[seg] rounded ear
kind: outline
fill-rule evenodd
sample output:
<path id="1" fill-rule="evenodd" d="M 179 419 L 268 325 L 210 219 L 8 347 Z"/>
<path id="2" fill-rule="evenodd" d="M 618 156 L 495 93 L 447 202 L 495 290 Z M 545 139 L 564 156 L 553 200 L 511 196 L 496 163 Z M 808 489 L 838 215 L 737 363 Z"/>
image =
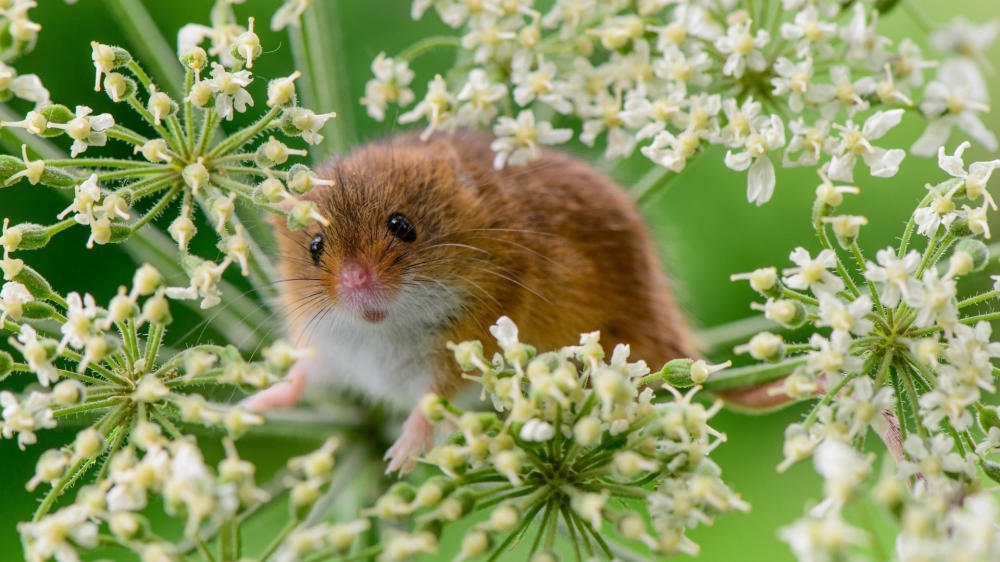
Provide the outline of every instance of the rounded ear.
<path id="1" fill-rule="evenodd" d="M 455 138 L 452 134 L 445 137 L 435 137 L 431 140 L 427 141 L 428 147 L 432 150 L 437 162 L 448 170 L 455 178 L 457 182 L 471 190 L 473 195 L 478 195 L 479 191 L 478 186 L 455 146 L 454 142 L 460 142 L 462 138 Z"/>

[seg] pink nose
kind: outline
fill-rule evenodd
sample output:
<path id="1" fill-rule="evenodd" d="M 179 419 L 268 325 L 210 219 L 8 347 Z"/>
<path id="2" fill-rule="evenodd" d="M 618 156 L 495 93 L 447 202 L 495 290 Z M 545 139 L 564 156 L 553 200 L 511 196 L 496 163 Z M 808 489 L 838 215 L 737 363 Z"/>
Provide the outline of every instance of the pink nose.
<path id="1" fill-rule="evenodd" d="M 345 289 L 356 290 L 363 289 L 369 287 L 372 283 L 372 274 L 368 268 L 354 261 L 348 261 L 342 267 L 340 275 L 340 283 Z"/>

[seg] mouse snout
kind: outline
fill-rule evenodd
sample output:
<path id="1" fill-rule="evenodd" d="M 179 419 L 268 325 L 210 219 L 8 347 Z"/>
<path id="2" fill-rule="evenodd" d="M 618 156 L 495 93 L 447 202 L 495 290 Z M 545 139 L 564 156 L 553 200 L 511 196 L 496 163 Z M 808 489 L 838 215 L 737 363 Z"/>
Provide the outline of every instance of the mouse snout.
<path id="1" fill-rule="evenodd" d="M 343 288 L 352 291 L 360 291 L 372 288 L 374 281 L 374 277 L 370 268 L 356 261 L 351 260 L 344 263 L 341 270 L 340 277 L 340 283 Z"/>

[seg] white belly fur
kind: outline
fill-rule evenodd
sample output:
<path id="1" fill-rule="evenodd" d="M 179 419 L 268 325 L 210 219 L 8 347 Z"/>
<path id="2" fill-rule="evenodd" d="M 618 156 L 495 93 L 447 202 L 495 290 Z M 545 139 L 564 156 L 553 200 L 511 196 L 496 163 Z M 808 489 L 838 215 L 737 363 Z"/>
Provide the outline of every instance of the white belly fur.
<path id="1" fill-rule="evenodd" d="M 335 314 L 311 325 L 309 332 L 301 337 L 298 346 L 312 348 L 316 353 L 303 361 L 309 388 L 349 389 L 377 402 L 382 402 L 401 411 L 411 410 L 423 395 L 429 391 L 436 374 L 429 355 L 440 344 L 432 330 L 425 327 L 396 324 L 389 319 L 381 324 L 372 324 L 358 318 Z"/>

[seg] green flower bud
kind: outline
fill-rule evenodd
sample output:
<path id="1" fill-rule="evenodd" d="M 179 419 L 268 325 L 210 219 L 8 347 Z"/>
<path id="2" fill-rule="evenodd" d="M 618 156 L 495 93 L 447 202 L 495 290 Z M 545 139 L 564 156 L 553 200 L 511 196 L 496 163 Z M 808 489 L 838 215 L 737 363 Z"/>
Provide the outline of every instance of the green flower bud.
<path id="1" fill-rule="evenodd" d="M 30 223 L 22 223 L 11 228 L 17 228 L 21 234 L 21 239 L 18 245 L 18 250 L 35 250 L 46 246 L 51 239 L 51 235 L 46 227 L 41 225 Z"/>
<path id="2" fill-rule="evenodd" d="M 483 345 L 478 341 L 466 341 L 458 344 L 448 343 L 447 348 L 453 351 L 455 359 L 459 366 L 466 372 L 471 371 L 476 369 L 476 365 L 472 360 L 475 358 L 481 358 L 485 363 Z"/>
<path id="3" fill-rule="evenodd" d="M 196 73 L 198 73 L 207 68 L 209 63 L 208 56 L 205 50 L 200 47 L 194 47 L 179 58 L 180 61 L 184 67 Z"/>
<path id="4" fill-rule="evenodd" d="M 13 280 L 23 285 L 35 299 L 46 300 L 51 300 L 53 296 L 56 296 L 47 280 L 36 271 L 25 264 L 19 274 L 15 276 Z"/>
<path id="5" fill-rule="evenodd" d="M 34 301 L 22 304 L 22 316 L 27 319 L 34 320 L 41 320 L 53 318 L 56 316 L 57 310 L 51 305 L 45 302 L 39 301 Z"/>
<path id="6" fill-rule="evenodd" d="M 471 512 L 475 506 L 475 492 L 470 488 L 465 487 L 457 490 L 450 496 L 442 502 L 438 509 L 439 517 L 446 521 L 456 521 L 460 519 Z"/>
<path id="7" fill-rule="evenodd" d="M 986 245 L 981 241 L 977 239 L 963 239 L 956 244 L 954 253 L 963 252 L 969 255 L 972 259 L 972 267 L 971 271 L 979 271 L 983 269 L 989 260 L 989 251 Z"/>
<path id="8" fill-rule="evenodd" d="M 48 123 L 52 123 L 63 124 L 67 123 L 75 118 L 75 113 L 65 106 L 61 105 L 53 105 L 42 109 L 38 113 L 45 118 Z M 48 127 L 45 131 L 41 132 L 39 136 L 46 137 L 53 137 L 61 135 L 65 132 L 63 129 Z"/>
<path id="9" fill-rule="evenodd" d="M 415 498 L 417 494 L 417 491 L 412 484 L 405 482 L 398 482 L 392 486 L 387 490 L 386 495 L 391 495 L 399 497 L 408 502 L 412 502 Z"/>
<path id="10" fill-rule="evenodd" d="M 116 72 L 112 72 L 107 75 L 104 81 L 104 90 L 115 103 L 119 103 L 125 101 L 134 97 L 138 90 L 137 84 L 132 78 Z"/>
<path id="11" fill-rule="evenodd" d="M 107 243 L 115 244 L 124 242 L 132 236 L 133 232 L 131 227 L 119 223 L 111 225 L 111 236 Z"/>
<path id="12" fill-rule="evenodd" d="M 14 361 L 12 357 L 9 353 L 0 350 L 0 380 L 2 380 L 8 376 L 12 371 Z"/>
<path id="13" fill-rule="evenodd" d="M 983 431 L 988 433 L 991 428 L 1000 428 L 1000 414 L 999 416 L 996 407 L 984 406 L 978 402 L 973 404 L 977 411 L 978 424 Z"/>
<path id="14" fill-rule="evenodd" d="M 1000 464 L 982 458 L 981 463 L 980 463 L 984 473 L 992 480 L 997 483 L 1000 483 Z"/>

